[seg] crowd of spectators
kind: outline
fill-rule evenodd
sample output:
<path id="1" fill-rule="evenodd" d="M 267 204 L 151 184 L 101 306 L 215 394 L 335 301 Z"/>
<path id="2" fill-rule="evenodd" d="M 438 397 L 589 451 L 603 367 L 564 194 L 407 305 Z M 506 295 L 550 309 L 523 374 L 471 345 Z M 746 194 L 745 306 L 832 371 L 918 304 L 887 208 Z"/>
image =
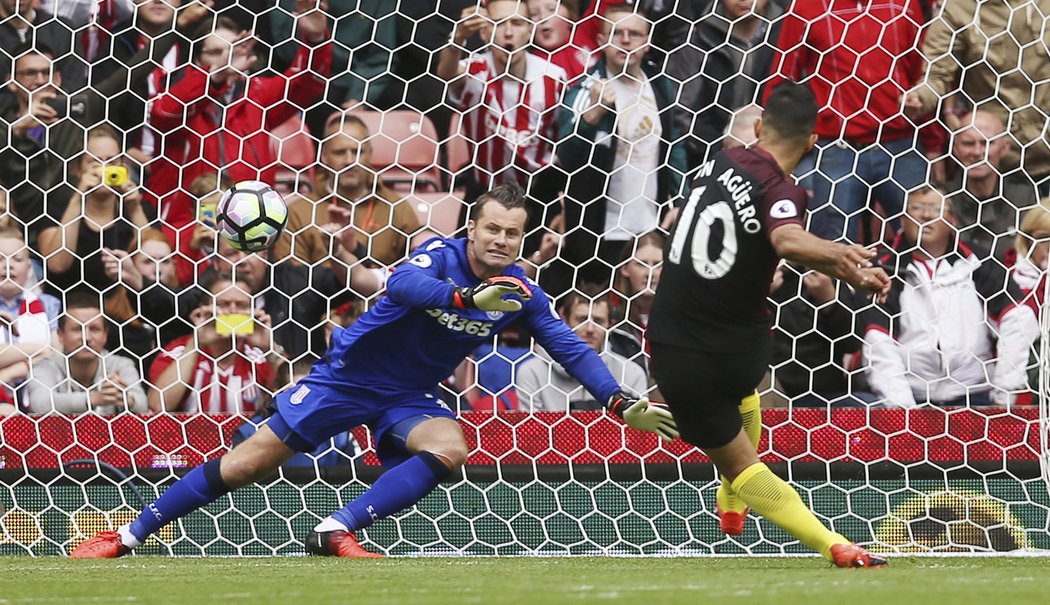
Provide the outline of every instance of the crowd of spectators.
<path id="1" fill-rule="evenodd" d="M 323 353 L 332 330 L 346 326 L 382 292 L 389 273 L 438 230 L 410 188 L 387 181 L 372 151 L 379 134 L 361 117 L 368 112 L 409 109 L 437 127 L 442 192 L 460 201 L 459 228 L 474 197 L 499 183 L 518 182 L 531 200 L 522 265 L 556 300 L 558 311 L 625 384 L 640 392 L 652 390 L 644 335 L 668 231 L 689 193 L 692 170 L 720 149 L 753 144 L 764 95 L 783 78 L 806 82 L 819 98 L 818 146 L 794 174 L 810 193 L 810 228 L 820 236 L 878 246 L 895 286 L 887 304 L 877 306 L 820 274 L 783 264 L 769 292 L 777 346 L 768 384 L 795 406 L 1011 405 L 1031 400 L 1050 234 L 1050 151 L 1045 81 L 1050 77 L 1050 2 L 787 0 L 450 0 L 399 4 L 377 0 L 0 0 L 0 259 L 0 416 L 18 413 L 262 413 L 273 394 Z M 521 330 L 476 353 L 448 382 L 450 402 L 462 409 L 579 410 L 597 407 Z M 215 235 L 215 206 L 223 190 L 239 180 L 277 181 L 284 145 L 271 133 L 293 123 L 317 152 L 288 199 L 287 233 L 266 253 L 244 254 Z M 464 169 L 452 162 L 454 139 L 467 147 Z M 128 176 L 111 183 L 104 176 L 114 167 Z"/>

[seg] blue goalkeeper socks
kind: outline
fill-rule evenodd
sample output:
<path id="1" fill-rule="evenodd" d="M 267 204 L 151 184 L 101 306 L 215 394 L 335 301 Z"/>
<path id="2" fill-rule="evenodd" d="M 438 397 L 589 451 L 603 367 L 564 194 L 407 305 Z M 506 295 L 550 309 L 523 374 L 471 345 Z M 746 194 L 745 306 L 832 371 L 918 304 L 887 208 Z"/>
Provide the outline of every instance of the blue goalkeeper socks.
<path id="1" fill-rule="evenodd" d="M 346 506 L 332 514 L 332 518 L 346 526 L 348 530 L 353 531 L 367 527 L 378 520 L 413 505 L 436 487 L 451 471 L 443 462 L 431 453 L 424 451 L 386 472 L 365 492 Z"/>
<path id="2" fill-rule="evenodd" d="M 375 521 L 414 504 L 432 490 L 451 472 L 443 462 L 429 452 L 423 452 L 383 474 L 367 491 L 331 516 L 352 531 L 366 527 Z M 208 504 L 232 490 L 222 480 L 219 470 L 220 460 L 216 459 L 194 469 L 173 485 L 159 498 L 145 509 L 127 529 L 140 544 L 163 526 Z"/>
<path id="3" fill-rule="evenodd" d="M 220 459 L 214 459 L 192 470 L 168 489 L 154 503 L 150 504 L 128 528 L 130 532 L 139 542 L 143 542 L 152 534 L 168 523 L 176 520 L 191 512 L 204 506 L 231 491 L 222 479 L 220 472 Z"/>

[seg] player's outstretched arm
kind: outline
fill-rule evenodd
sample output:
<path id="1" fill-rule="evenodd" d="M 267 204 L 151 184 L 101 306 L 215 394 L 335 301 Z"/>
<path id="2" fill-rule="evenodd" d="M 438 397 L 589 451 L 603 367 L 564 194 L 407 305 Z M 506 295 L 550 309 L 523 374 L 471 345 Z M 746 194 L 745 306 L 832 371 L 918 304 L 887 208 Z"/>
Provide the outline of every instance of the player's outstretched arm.
<path id="1" fill-rule="evenodd" d="M 623 419 L 626 424 L 636 429 L 654 433 L 667 441 L 671 441 L 679 436 L 673 416 L 665 404 L 648 401 L 648 397 L 635 397 L 621 391 L 612 396 L 607 405 L 609 411 Z"/>
<path id="2" fill-rule="evenodd" d="M 883 269 L 874 266 L 871 259 L 875 256 L 876 252 L 855 244 L 843 244 L 829 241 L 811 234 L 797 224 L 787 224 L 775 229 L 770 236 L 771 243 L 779 256 L 787 260 L 799 263 L 835 278 L 843 280 L 855 288 L 875 292 L 880 302 L 884 302 L 890 288 L 890 279 Z"/>

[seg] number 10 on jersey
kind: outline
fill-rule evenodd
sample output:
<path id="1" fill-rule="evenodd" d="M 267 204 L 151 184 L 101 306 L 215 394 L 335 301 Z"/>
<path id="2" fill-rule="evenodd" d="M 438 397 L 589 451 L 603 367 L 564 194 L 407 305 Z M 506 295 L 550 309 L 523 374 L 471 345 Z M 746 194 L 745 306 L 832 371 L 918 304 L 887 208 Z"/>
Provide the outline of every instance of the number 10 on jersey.
<path id="1" fill-rule="evenodd" d="M 680 264 L 683 248 L 690 232 L 694 232 L 690 254 L 695 272 L 704 279 L 717 279 L 729 272 L 735 262 L 738 246 L 733 211 L 728 202 L 722 201 L 710 205 L 704 208 L 696 222 L 695 226 L 691 227 L 698 203 L 706 190 L 706 186 L 699 186 L 693 190 L 675 229 L 668 256 L 669 263 Z M 721 252 L 717 258 L 712 260 L 709 253 L 712 228 L 716 220 L 723 223 Z"/>

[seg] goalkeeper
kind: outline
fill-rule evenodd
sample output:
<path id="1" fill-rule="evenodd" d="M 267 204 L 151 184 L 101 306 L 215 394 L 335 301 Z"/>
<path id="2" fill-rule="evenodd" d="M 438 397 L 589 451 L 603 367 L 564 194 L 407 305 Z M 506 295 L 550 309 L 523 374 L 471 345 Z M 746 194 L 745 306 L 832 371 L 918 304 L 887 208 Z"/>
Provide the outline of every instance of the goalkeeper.
<path id="1" fill-rule="evenodd" d="M 143 511 L 134 522 L 85 541 L 69 555 L 74 558 L 115 558 L 128 553 L 160 528 L 238 488 L 267 477 L 297 452 L 310 451 L 332 436 L 362 423 L 371 427 L 380 459 L 388 470 L 366 492 L 319 523 L 307 536 L 306 549 L 310 554 L 357 558 L 381 556 L 361 548 L 353 533 L 418 502 L 467 460 L 468 446 L 454 414 L 437 396 L 436 387 L 468 354 L 511 323 L 523 322 L 550 355 L 628 425 L 672 440 L 678 433 L 669 411 L 623 391 L 597 354 L 554 313 L 545 293 L 516 266 L 526 222 L 525 195 L 518 185 L 503 185 L 483 195 L 473 207 L 466 239 L 432 239 L 391 275 L 387 296 L 352 326 L 333 335 L 331 347 L 306 378 L 276 397 L 276 412 L 258 432 L 224 456 L 192 470 Z"/>

